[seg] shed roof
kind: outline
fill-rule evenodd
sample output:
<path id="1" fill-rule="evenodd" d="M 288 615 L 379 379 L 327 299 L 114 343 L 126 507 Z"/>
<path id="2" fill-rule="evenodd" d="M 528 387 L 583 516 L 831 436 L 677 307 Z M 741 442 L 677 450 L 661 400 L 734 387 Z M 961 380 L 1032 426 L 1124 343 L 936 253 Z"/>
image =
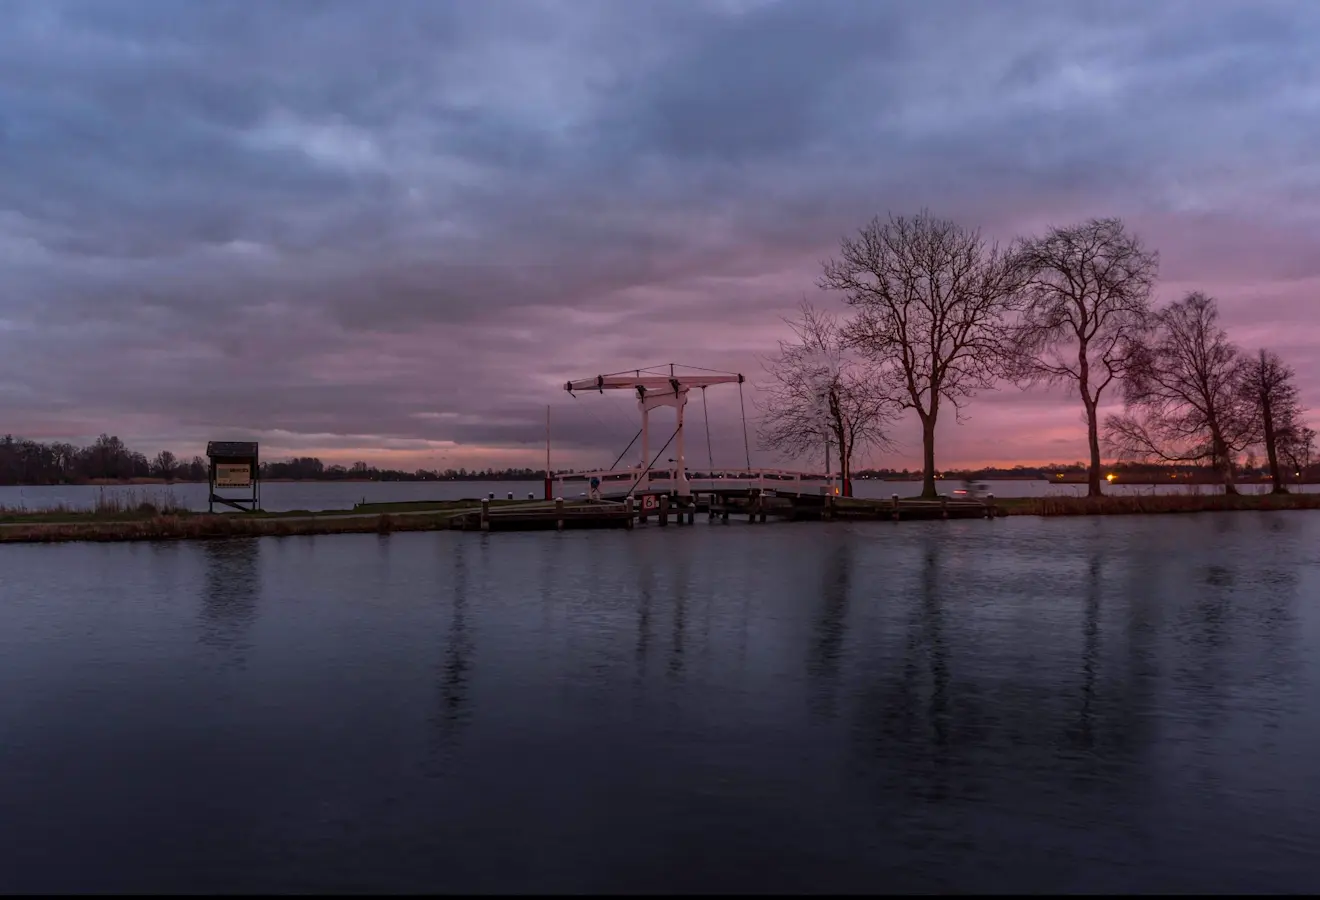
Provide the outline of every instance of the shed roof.
<path id="1" fill-rule="evenodd" d="M 256 458 L 258 454 L 258 442 L 222 441 L 212 441 L 207 444 L 206 454 L 210 458 Z"/>

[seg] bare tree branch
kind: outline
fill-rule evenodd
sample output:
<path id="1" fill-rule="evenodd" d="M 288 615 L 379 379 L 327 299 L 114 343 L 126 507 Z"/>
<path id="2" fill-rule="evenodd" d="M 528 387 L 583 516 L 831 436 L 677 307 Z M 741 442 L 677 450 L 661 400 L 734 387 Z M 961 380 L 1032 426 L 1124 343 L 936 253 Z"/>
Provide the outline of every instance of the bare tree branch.
<path id="1" fill-rule="evenodd" d="M 1179 462 L 1208 462 L 1219 471 L 1226 493 L 1237 493 L 1233 481 L 1233 461 L 1239 453 L 1259 440 L 1253 400 L 1243 391 L 1243 357 L 1218 324 L 1217 303 L 1203 293 L 1195 292 L 1156 313 L 1152 340 L 1133 347 L 1127 360 L 1124 383 L 1125 415 L 1106 418 L 1105 440 L 1125 458 L 1160 459 Z"/>
<path id="2" fill-rule="evenodd" d="M 1281 452 L 1289 461 L 1301 455 L 1299 451 L 1306 440 L 1306 428 L 1302 420 L 1303 410 L 1295 382 L 1295 372 L 1274 352 L 1262 349 L 1243 368 L 1241 388 L 1246 402 L 1251 403 L 1258 437 L 1263 441 L 1271 474 L 1273 493 L 1286 493 L 1280 461 Z"/>
<path id="3" fill-rule="evenodd" d="M 1116 219 L 1093 219 L 1079 225 L 1053 229 L 1042 237 L 1019 242 L 1012 257 L 1024 282 L 1021 315 L 1014 332 L 1014 353 L 1009 375 L 1021 384 L 1062 383 L 1082 396 L 1091 458 L 1088 474 L 1088 495 L 1101 495 L 1098 407 L 1104 390 L 1125 371 L 1135 342 L 1139 340 L 1149 325 L 1151 293 L 1158 268 L 1158 254 L 1149 250 Z"/>
<path id="4" fill-rule="evenodd" d="M 942 401 L 948 401 L 957 411 L 978 390 L 991 387 L 1010 356 L 1011 343 L 1003 324 L 1016 299 L 1019 286 L 1017 272 L 1007 255 L 985 241 L 977 232 L 923 212 L 915 217 L 891 217 L 887 223 L 875 218 L 853 238 L 843 238 L 839 259 L 824 262 L 821 288 L 841 292 L 857 314 L 844 330 L 845 339 L 871 359 L 888 397 L 900 407 L 915 410 L 922 423 L 924 458 L 923 497 L 935 497 L 934 435 Z"/>
<path id="5" fill-rule="evenodd" d="M 854 452 L 861 447 L 889 447 L 885 429 L 895 416 L 896 408 L 876 379 L 876 367 L 848 351 L 837 319 L 803 301 L 796 319 L 787 321 L 797 339 L 779 342 L 778 356 L 762 364 L 771 380 L 763 387 L 762 418 L 758 434 L 760 446 L 796 459 L 817 452 L 837 451 L 840 474 L 846 486 L 850 482 Z"/>

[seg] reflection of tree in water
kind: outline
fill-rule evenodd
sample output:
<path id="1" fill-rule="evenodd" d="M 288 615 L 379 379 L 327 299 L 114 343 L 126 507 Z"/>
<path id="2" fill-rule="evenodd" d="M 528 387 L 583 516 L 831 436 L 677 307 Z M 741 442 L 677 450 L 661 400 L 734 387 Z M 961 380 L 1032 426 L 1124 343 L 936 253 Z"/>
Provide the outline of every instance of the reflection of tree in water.
<path id="1" fill-rule="evenodd" d="M 1232 716 L 1242 693 L 1258 689 L 1276 699 L 1283 696 L 1278 689 L 1291 683 L 1298 665 L 1295 652 L 1297 576 L 1295 550 L 1275 522 L 1261 530 L 1265 533 L 1244 534 L 1237 516 L 1220 516 L 1213 521 L 1213 547 L 1233 547 L 1232 551 L 1211 550 L 1186 574 L 1183 589 L 1189 601 L 1180 604 L 1172 635 L 1172 668 L 1182 704 L 1202 729 L 1216 727 Z"/>
<path id="2" fill-rule="evenodd" d="M 459 541 L 445 546 L 445 552 L 452 554 L 452 571 L 449 621 L 442 660 L 439 670 L 439 702 L 435 722 L 444 742 L 454 739 L 471 718 L 469 690 L 474 646 L 469 627 L 469 608 L 470 574 L 467 556 L 468 541 Z"/>
<path id="3" fill-rule="evenodd" d="M 683 655 L 687 632 L 687 623 L 688 605 L 690 598 L 690 583 L 691 565 L 687 554 L 680 548 L 673 563 L 674 586 L 674 601 L 671 651 L 668 668 L 669 675 L 676 679 L 682 676 L 684 664 Z"/>
<path id="4" fill-rule="evenodd" d="M 247 634 L 256 618 L 260 583 L 259 561 L 260 538 L 201 541 L 204 564 L 204 589 L 200 620 L 200 642 L 223 652 L 229 661 L 241 665 L 244 660 Z"/>
<path id="5" fill-rule="evenodd" d="M 835 714 L 843 652 L 847 629 L 847 617 L 853 565 L 853 548 L 850 534 L 841 534 L 826 560 L 820 592 L 820 603 L 808 656 L 807 668 L 808 676 L 816 686 L 816 711 L 828 716 Z"/>
<path id="6" fill-rule="evenodd" d="M 1107 634 L 1103 614 L 1105 558 L 1099 551 L 1079 561 L 1075 576 L 1027 599 L 1001 592 L 1009 591 L 982 559 L 971 558 L 966 565 L 950 562 L 945 535 L 933 534 L 922 544 L 910 590 L 902 591 L 902 577 L 894 578 L 895 591 L 882 601 L 901 605 L 908 621 L 901 647 L 885 648 L 883 639 L 858 643 L 872 648 L 873 682 L 863 695 L 854 732 L 867 776 L 884 793 L 914 795 L 924 800 L 972 796 L 1048 804 L 1061 785 L 1096 793 L 1132 790 L 1142 782 L 1138 757 L 1154 738 L 1148 722 L 1154 684 L 1145 662 L 1150 646 L 1145 634 L 1129 641 L 1127 667 L 1112 653 L 1106 658 Z M 1077 655 L 1059 654 L 1058 638 L 1046 630 L 1028 630 L 1024 640 L 998 629 L 1014 629 L 1015 616 L 980 617 L 974 610 L 1024 602 L 1057 604 L 1049 620 L 1079 622 Z M 1061 743 L 1094 752 L 1059 754 Z M 1125 615 L 1111 617 L 1117 628 Z"/>

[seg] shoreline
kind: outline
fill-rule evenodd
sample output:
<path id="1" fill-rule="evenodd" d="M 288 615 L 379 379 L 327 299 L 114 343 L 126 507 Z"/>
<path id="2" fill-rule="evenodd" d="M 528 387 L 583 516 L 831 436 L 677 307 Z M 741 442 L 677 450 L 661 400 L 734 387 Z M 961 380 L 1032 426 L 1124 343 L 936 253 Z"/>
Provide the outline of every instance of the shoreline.
<path id="1" fill-rule="evenodd" d="M 349 510 L 255 513 L 126 512 L 106 514 L 59 511 L 11 515 L 0 518 L 0 543 L 38 543 L 196 540 L 230 538 L 449 530 L 459 528 L 465 516 L 481 508 L 478 500 L 367 504 Z M 1204 496 L 1160 495 L 1090 499 L 1070 497 L 996 498 L 993 504 L 995 517 L 1015 516 L 1066 517 L 1105 515 L 1161 515 L 1218 512 L 1265 512 L 1320 509 L 1320 494 L 1266 494 L 1227 496 L 1220 494 Z M 845 501 L 857 511 L 874 513 L 849 519 L 886 519 L 887 501 L 852 501 Z M 491 507 L 516 506 L 526 501 L 496 500 Z"/>

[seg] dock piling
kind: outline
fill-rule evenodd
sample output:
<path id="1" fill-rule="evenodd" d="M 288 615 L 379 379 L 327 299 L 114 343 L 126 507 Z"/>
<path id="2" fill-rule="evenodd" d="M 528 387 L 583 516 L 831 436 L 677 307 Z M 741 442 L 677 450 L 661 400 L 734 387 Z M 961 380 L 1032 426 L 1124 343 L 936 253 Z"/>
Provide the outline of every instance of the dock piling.
<path id="1" fill-rule="evenodd" d="M 480 529 L 483 531 L 490 531 L 490 512 L 489 508 L 490 500 L 486 498 L 481 499 L 480 518 Z"/>
<path id="2" fill-rule="evenodd" d="M 941 519 L 948 519 L 948 505 L 947 496 L 940 494 Z"/>
<path id="3" fill-rule="evenodd" d="M 556 523 L 556 530 L 563 530 L 564 526 L 563 512 L 564 510 L 564 499 L 561 497 L 555 499 Z"/>
<path id="4" fill-rule="evenodd" d="M 669 515 L 669 499 L 668 495 L 661 495 L 658 502 L 659 506 L 659 523 L 661 527 L 667 527 Z"/>
<path id="5" fill-rule="evenodd" d="M 900 503 L 899 494 L 891 494 L 893 507 L 892 516 L 892 520 L 897 522 L 900 518 Z"/>
<path id="6" fill-rule="evenodd" d="M 627 523 L 625 527 L 630 530 L 634 528 L 635 523 L 634 500 L 632 496 L 628 496 L 625 500 L 625 508 L 627 512 Z"/>

